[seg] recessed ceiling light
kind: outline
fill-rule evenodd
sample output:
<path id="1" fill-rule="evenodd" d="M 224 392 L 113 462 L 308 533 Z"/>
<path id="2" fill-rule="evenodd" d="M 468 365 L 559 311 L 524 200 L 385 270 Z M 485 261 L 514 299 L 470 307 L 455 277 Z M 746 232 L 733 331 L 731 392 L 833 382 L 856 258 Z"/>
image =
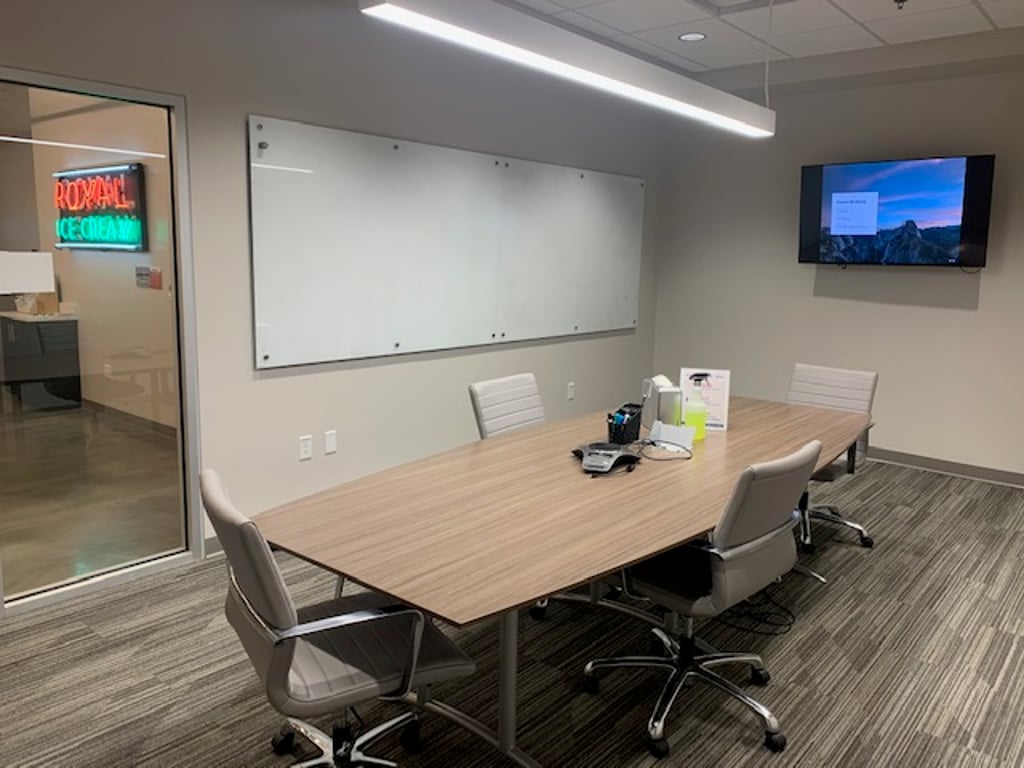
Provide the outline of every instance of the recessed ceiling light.
<path id="1" fill-rule="evenodd" d="M 689 32 L 679 35 L 678 39 L 683 42 L 697 42 L 706 39 L 706 34 L 699 32 Z"/>

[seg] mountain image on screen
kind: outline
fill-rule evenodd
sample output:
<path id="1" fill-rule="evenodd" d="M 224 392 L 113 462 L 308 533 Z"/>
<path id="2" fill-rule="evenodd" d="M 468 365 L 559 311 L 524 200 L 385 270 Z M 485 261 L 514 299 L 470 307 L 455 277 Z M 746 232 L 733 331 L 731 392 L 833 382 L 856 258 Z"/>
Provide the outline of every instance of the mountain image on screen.
<path id="1" fill-rule="evenodd" d="M 875 236 L 843 235 L 832 235 L 827 228 L 822 230 L 820 259 L 824 262 L 858 264 L 865 263 L 888 264 L 943 264 L 956 263 L 960 248 L 960 225 L 943 226 L 921 230 L 913 220 L 908 220 L 898 228 L 881 230 Z"/>
<path id="2" fill-rule="evenodd" d="M 819 249 L 819 261 L 839 264 L 936 265 L 956 264 L 960 258 L 966 157 L 826 166 L 823 175 L 821 235 Z"/>

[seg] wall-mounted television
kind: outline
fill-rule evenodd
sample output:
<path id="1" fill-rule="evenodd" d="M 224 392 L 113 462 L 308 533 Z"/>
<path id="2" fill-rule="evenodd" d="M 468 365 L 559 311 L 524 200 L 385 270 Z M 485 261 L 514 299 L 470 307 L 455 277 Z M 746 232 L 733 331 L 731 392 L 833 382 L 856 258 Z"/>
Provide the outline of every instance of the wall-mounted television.
<path id="1" fill-rule="evenodd" d="M 802 170 L 799 262 L 815 264 L 985 267 L 994 169 L 994 155 L 973 155 L 804 166 Z"/>

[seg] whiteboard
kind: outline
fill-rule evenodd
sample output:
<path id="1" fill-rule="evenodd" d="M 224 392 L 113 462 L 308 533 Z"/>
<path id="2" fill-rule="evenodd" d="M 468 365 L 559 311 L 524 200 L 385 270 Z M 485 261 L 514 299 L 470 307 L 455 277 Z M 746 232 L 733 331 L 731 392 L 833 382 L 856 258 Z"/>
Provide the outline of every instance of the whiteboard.
<path id="1" fill-rule="evenodd" d="M 509 158 L 257 116 L 249 116 L 250 197 L 256 368 L 273 368 L 633 328 L 637 323 L 645 184 L 638 178 Z"/>

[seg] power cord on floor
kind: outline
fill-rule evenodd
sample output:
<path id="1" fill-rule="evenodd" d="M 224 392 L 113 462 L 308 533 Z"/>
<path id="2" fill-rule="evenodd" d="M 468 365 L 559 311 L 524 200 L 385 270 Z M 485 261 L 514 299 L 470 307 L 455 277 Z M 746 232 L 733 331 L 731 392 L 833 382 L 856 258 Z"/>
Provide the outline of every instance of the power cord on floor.
<path id="1" fill-rule="evenodd" d="M 734 629 L 755 634 L 771 636 L 785 634 L 790 630 L 795 622 L 795 616 L 790 610 L 773 599 L 766 588 L 714 618 L 717 622 Z"/>

